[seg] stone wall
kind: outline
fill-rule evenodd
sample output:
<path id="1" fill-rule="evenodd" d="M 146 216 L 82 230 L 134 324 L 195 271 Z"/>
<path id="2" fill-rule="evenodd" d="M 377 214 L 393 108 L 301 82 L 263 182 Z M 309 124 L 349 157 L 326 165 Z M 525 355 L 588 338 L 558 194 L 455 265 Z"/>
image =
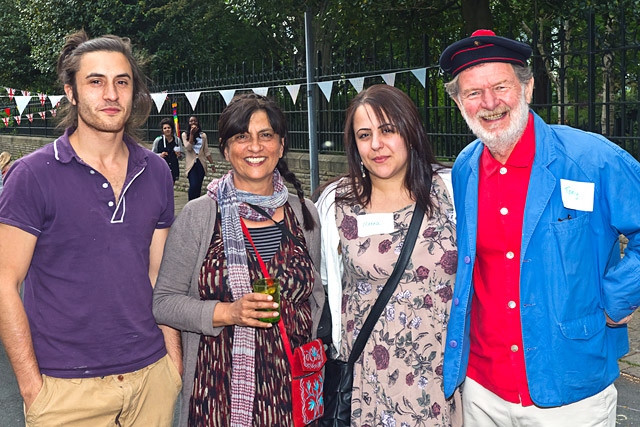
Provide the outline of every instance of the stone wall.
<path id="1" fill-rule="evenodd" d="M 13 159 L 21 157 L 53 141 L 54 138 L 31 137 L 0 134 L 0 152 L 7 151 L 12 154 Z M 319 180 L 321 184 L 334 177 L 343 173 L 347 167 L 346 157 L 342 155 L 332 155 L 320 154 L 319 159 Z M 303 185 L 306 195 L 310 197 L 310 169 L 308 153 L 290 152 L 286 157 L 290 170 L 294 172 Z M 216 174 L 212 176 L 210 168 L 203 184 L 203 195 L 206 190 L 206 186 L 214 177 L 218 177 L 230 170 L 230 165 L 219 152 L 216 146 L 210 149 L 216 166 Z M 184 175 L 184 161 L 180 162 L 181 177 L 176 183 L 175 190 L 186 191 L 188 187 L 188 181 Z M 143 144 L 150 149 L 151 145 Z"/>

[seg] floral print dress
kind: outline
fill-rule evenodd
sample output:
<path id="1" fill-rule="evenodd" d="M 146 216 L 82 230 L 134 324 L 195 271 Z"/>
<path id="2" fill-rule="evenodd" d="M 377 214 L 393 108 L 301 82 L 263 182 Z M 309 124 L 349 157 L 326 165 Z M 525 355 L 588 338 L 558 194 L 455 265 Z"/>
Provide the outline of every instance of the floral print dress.
<path id="1" fill-rule="evenodd" d="M 457 262 L 457 255 L 452 201 L 441 178 L 434 172 L 432 195 L 435 204 L 432 219 L 425 216 L 411 258 L 394 294 L 377 322 L 355 367 L 352 400 L 352 426 L 419 427 L 456 427 L 462 425 L 462 410 L 459 391 L 449 400 L 444 398 L 442 373 L 445 338 Z M 354 342 L 370 311 L 393 269 L 403 244 L 415 205 L 411 205 L 393 213 L 395 229 L 392 233 L 359 237 L 356 217 L 367 213 L 362 206 L 336 203 L 336 215 L 344 264 L 342 310 L 342 333 L 340 359 L 347 360 Z"/>

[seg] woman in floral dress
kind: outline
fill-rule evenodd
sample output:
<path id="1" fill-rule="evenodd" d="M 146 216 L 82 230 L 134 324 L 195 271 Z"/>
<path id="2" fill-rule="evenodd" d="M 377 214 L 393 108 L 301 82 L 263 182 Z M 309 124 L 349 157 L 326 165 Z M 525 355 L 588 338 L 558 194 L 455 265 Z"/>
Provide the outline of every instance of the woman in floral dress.
<path id="1" fill-rule="evenodd" d="M 347 360 L 356 338 L 398 259 L 415 206 L 419 203 L 426 211 L 411 258 L 394 293 L 373 330 L 360 357 L 355 364 L 351 414 L 351 426 L 387 426 L 391 427 L 438 426 L 454 427 L 462 425 L 462 409 L 458 392 L 448 401 L 444 396 L 442 380 L 442 359 L 457 258 L 453 204 L 449 171 L 438 165 L 414 104 L 403 91 L 387 85 L 376 85 L 360 93 L 352 102 L 347 112 L 344 136 L 349 168 L 348 174 L 325 188 L 317 203 L 322 225 L 322 280 L 328 287 L 333 323 L 333 342 L 342 360 Z"/>

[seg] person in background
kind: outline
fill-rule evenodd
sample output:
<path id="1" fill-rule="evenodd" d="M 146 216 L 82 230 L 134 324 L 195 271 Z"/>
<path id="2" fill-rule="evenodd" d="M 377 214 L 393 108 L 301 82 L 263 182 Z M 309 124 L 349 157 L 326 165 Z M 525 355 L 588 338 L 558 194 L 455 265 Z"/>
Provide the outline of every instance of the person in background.
<path id="1" fill-rule="evenodd" d="M 4 177 L 9 168 L 11 164 L 11 155 L 10 153 L 5 151 L 5 152 L 0 153 L 0 170 L 1 174 L 0 179 L 0 194 L 2 193 L 3 187 L 3 183 Z"/>
<path id="2" fill-rule="evenodd" d="M 170 232 L 154 295 L 154 312 L 158 322 L 181 330 L 185 360 L 184 381 L 179 426 L 212 427 L 238 426 L 293 427 L 290 369 L 279 328 L 260 320 L 271 315 L 278 306 L 269 295 L 252 292 L 251 283 L 263 275 L 254 251 L 241 229 L 241 223 L 245 224 L 271 276 L 281 280 L 280 322 L 284 324 L 293 349 L 315 338 L 325 298 L 321 280 L 315 267 L 320 264 L 320 227 L 315 207 L 304 195 L 300 182 L 289 169 L 283 157 L 287 150 L 287 132 L 284 114 L 272 100 L 254 93 L 234 97 L 219 118 L 220 151 L 231 165 L 229 173 L 209 184 L 207 194 L 186 204 Z M 288 192 L 285 180 L 296 189 L 296 197 Z M 262 216 L 252 205 L 262 208 L 270 217 Z"/>
<path id="3" fill-rule="evenodd" d="M 565 126 L 547 124 L 529 108 L 535 83 L 527 61 L 533 51 L 528 44 L 498 36 L 491 30 L 480 30 L 448 47 L 440 56 L 440 66 L 453 77 L 445 88 L 478 139 L 465 148 L 457 158 L 452 171 L 458 224 L 458 268 L 445 351 L 445 394 L 450 395 L 462 384 L 465 426 L 546 426 L 616 426 L 617 392 L 613 383 L 619 374 L 618 359 L 628 351 L 627 322 L 640 303 L 640 164 L 621 148 L 601 136 Z M 629 237 L 629 243 L 621 259 L 619 234 Z"/>
<path id="4" fill-rule="evenodd" d="M 53 142 L 17 160 L 6 176 L 4 190 L 0 198 L 0 335 L 24 400 L 26 426 L 54 426 L 88 427 L 113 425 L 171 427 L 175 401 L 181 387 L 181 352 L 178 331 L 158 327 L 152 313 L 152 293 L 168 230 L 174 219 L 173 187 L 170 172 L 161 158 L 141 146 L 131 135 L 146 122 L 152 101 L 128 39 L 111 35 L 90 39 L 83 30 L 68 36 L 58 60 L 57 71 L 68 101 L 59 115 L 65 133 Z"/>
<path id="5" fill-rule="evenodd" d="M 171 118 L 165 118 L 161 120 L 160 124 L 162 135 L 157 137 L 153 142 L 152 151 L 156 153 L 166 161 L 171 171 L 173 182 L 177 181 L 179 177 L 179 165 L 178 160 L 181 156 L 180 141 L 176 134 L 174 122 Z"/>
<path id="6" fill-rule="evenodd" d="M 420 204 L 425 213 L 410 261 L 385 311 L 374 327 L 360 359 L 355 363 L 351 413 L 351 426 L 383 425 L 462 426 L 460 395 L 446 400 L 442 388 L 442 361 L 457 258 L 453 204 L 449 171 L 438 164 L 414 103 L 403 91 L 387 85 L 375 85 L 363 91 L 353 99 L 346 113 L 344 140 L 349 169 L 347 175 L 329 184 L 316 202 L 322 224 L 322 279 L 328 290 L 334 344 L 338 350 L 340 359 L 347 360 L 357 335 L 398 259 L 414 210 Z M 367 226 L 374 222 L 379 223 L 378 227 Z"/>
<path id="7" fill-rule="evenodd" d="M 189 201 L 198 198 L 201 194 L 202 184 L 206 175 L 206 160 L 210 163 L 213 173 L 215 173 L 215 165 L 209 152 L 207 134 L 202 131 L 198 118 L 192 115 L 189 119 L 189 125 L 188 130 L 182 132 L 182 141 L 186 156 L 186 175 L 189 181 L 188 197 Z"/>

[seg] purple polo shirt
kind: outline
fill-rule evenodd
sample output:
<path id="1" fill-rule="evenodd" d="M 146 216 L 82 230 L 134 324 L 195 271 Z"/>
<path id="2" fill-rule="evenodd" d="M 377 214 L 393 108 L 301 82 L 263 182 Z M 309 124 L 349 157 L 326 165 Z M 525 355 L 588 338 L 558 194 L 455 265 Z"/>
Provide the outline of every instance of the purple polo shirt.
<path id="1" fill-rule="evenodd" d="M 5 178 L 3 192 L 0 196 L 0 222 L 17 227 L 37 237 L 34 255 L 24 283 L 24 305 L 29 320 L 36 356 L 42 373 L 53 377 L 68 378 L 93 377 L 131 372 L 142 368 L 162 358 L 166 353 L 163 336 L 152 315 L 152 289 L 148 275 L 150 244 L 154 230 L 171 227 L 174 217 L 173 180 L 163 159 L 125 137 L 129 153 L 127 174 L 119 203 L 115 200 L 111 186 L 105 177 L 81 160 L 70 145 L 68 129 L 62 137 L 17 161 Z"/>

